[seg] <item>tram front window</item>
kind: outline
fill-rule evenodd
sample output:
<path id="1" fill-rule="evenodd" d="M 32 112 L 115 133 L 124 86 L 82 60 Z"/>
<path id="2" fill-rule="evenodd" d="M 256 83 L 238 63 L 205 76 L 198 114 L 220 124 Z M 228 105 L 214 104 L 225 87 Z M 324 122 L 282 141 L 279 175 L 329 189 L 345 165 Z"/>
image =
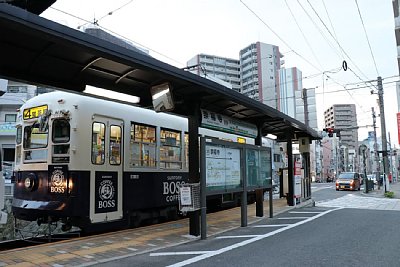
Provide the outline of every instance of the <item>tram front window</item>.
<path id="1" fill-rule="evenodd" d="M 24 155 L 24 161 L 46 161 L 47 157 L 47 149 L 45 149 L 48 144 L 48 127 L 43 127 L 40 122 L 35 122 L 34 124 L 29 126 L 25 126 L 24 131 L 23 146 L 25 150 Z"/>

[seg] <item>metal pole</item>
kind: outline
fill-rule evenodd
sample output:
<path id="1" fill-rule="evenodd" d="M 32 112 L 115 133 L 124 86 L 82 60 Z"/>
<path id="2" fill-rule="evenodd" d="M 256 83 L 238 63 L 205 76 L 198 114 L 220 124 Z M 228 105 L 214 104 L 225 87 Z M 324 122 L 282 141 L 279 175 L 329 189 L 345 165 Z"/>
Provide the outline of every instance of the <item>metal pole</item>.
<path id="1" fill-rule="evenodd" d="M 207 188 L 206 187 L 206 164 L 205 159 L 206 151 L 205 153 L 206 147 L 205 137 L 201 137 L 200 140 L 200 152 L 201 156 L 200 169 L 201 176 L 200 177 L 200 205 L 201 209 L 200 226 L 201 239 L 203 240 L 207 238 L 207 217 L 206 192 Z"/>
<path id="2" fill-rule="evenodd" d="M 390 132 L 388 132 L 388 139 L 389 149 L 388 153 L 389 159 L 389 174 L 390 174 L 392 178 L 392 182 L 394 182 L 393 179 L 393 171 L 392 154 L 391 141 Z"/>
<path id="3" fill-rule="evenodd" d="M 372 109 L 373 125 L 374 131 L 374 151 L 376 166 L 376 180 L 378 183 L 378 190 L 380 190 L 380 167 L 378 149 L 377 139 L 376 130 L 376 117 L 374 109 L 374 107 L 370 108 Z"/>
<path id="4" fill-rule="evenodd" d="M 382 149 L 383 162 L 384 172 L 384 176 L 385 192 L 387 191 L 386 186 L 386 176 L 389 168 L 388 163 L 387 145 L 386 132 L 385 117 L 384 108 L 383 91 L 382 82 L 382 78 L 379 76 L 377 79 L 379 101 L 380 115 L 381 125 L 381 129 Z"/>

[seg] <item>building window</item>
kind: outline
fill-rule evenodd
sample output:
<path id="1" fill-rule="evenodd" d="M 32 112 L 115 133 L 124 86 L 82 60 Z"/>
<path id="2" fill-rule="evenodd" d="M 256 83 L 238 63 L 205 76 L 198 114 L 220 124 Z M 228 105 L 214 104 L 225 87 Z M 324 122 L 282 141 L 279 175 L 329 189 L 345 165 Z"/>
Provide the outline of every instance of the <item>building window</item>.
<path id="1" fill-rule="evenodd" d="M 27 86 L 8 86 L 7 89 L 7 93 L 27 93 Z"/>
<path id="2" fill-rule="evenodd" d="M 16 120 L 17 114 L 5 114 L 5 122 L 16 122 Z"/>

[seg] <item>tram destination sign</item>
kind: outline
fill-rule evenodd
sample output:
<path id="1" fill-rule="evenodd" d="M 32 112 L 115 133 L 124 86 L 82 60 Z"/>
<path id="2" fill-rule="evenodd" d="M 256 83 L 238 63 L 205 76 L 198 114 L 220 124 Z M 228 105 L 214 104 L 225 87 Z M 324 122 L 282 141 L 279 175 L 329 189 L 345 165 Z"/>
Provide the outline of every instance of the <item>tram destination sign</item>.
<path id="1" fill-rule="evenodd" d="M 47 105 L 43 105 L 41 106 L 40 106 L 29 108 L 23 110 L 23 119 L 25 120 L 35 118 L 37 118 L 44 114 L 45 114 L 48 109 L 48 107 Z"/>

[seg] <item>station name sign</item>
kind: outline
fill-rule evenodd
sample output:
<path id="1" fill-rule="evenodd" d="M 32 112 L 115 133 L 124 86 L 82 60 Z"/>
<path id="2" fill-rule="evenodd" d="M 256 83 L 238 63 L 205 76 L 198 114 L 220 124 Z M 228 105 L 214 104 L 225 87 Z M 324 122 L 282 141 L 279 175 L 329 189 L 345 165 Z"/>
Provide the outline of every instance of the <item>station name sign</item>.
<path id="1" fill-rule="evenodd" d="M 201 124 L 202 127 L 212 129 L 229 133 L 236 134 L 252 138 L 256 138 L 258 132 L 256 126 L 242 121 L 233 119 L 229 117 L 219 114 L 202 109 L 201 110 L 202 115 Z"/>

